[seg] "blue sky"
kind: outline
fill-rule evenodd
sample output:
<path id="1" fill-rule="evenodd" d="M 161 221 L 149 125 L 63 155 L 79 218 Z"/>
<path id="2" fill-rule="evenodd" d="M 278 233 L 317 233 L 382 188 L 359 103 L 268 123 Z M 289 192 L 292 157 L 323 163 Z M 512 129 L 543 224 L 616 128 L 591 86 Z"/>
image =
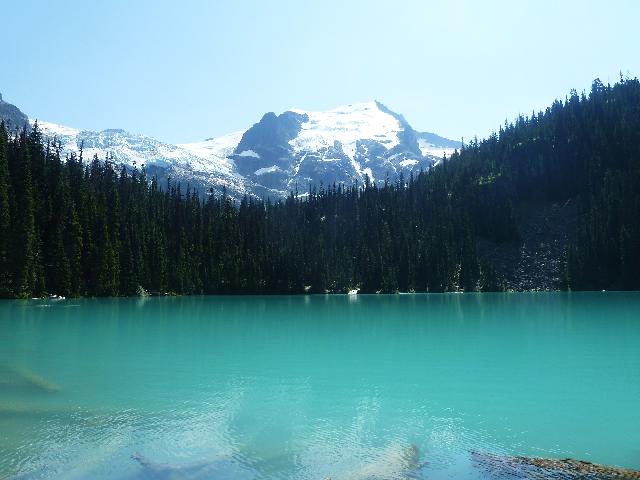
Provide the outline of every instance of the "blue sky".
<path id="1" fill-rule="evenodd" d="M 85 129 L 123 128 L 173 142 L 194 141 L 247 128 L 268 111 L 280 112 L 293 107 L 318 111 L 344 104 L 377 99 L 401 114 L 418 130 L 432 131 L 454 139 L 486 136 L 506 119 L 544 107 L 556 98 L 563 98 L 571 88 L 588 89 L 594 77 L 614 83 L 621 72 L 640 76 L 640 2 L 611 0 L 607 2 L 571 1 L 350 1 L 346 0 L 298 1 L 158 1 L 19 1 L 2 3 L 2 56 L 0 60 L 0 93 L 32 117 Z"/>

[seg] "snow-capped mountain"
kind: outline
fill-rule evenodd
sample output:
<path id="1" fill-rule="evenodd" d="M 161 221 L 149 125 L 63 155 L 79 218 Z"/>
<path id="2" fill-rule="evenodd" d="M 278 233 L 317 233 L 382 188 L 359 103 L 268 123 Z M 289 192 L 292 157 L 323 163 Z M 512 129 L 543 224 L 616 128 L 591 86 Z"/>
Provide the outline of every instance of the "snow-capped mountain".
<path id="1" fill-rule="evenodd" d="M 409 173 L 428 168 L 459 147 L 459 143 L 434 134 L 415 132 L 402 116 L 391 111 L 377 101 L 343 106 L 329 111 L 315 112 L 292 109 L 279 115 L 269 112 L 261 120 L 246 131 L 191 144 L 182 144 L 178 146 L 206 159 L 228 173 L 242 178 L 248 191 L 259 196 L 286 196 L 290 191 L 306 192 L 311 185 L 351 184 L 355 181 L 364 182 L 366 175 L 372 181 L 394 180 L 402 171 L 407 178 Z"/>
<path id="2" fill-rule="evenodd" d="M 98 132 L 76 129 L 38 120 L 38 127 L 44 136 L 60 142 L 64 153 L 74 152 L 79 156 L 81 148 L 84 161 L 90 162 L 96 155 L 101 160 L 110 155 L 115 163 L 124 165 L 129 168 L 145 168 L 149 176 L 157 175 L 161 184 L 169 178 L 194 187 L 201 191 L 208 191 L 212 188 L 219 193 L 224 187 L 232 197 L 241 197 L 246 192 L 250 192 L 242 178 L 231 171 L 231 165 L 223 156 L 209 155 L 199 154 L 182 146 L 165 143 L 148 136 L 130 133 L 120 129 L 109 129 Z M 220 147 L 218 155 L 224 155 L 224 150 Z M 30 120 L 32 126 L 36 120 Z"/>
<path id="3" fill-rule="evenodd" d="M 149 175 L 157 175 L 161 183 L 170 177 L 204 192 L 225 190 L 230 196 L 237 198 L 247 194 L 263 197 L 283 197 L 296 190 L 302 195 L 312 186 L 359 182 L 364 183 L 366 176 L 372 181 L 394 180 L 401 172 L 407 177 L 412 172 L 430 168 L 445 155 L 450 155 L 460 144 L 434 134 L 415 132 L 402 116 L 393 112 L 377 101 L 343 106 L 322 113 L 292 109 L 279 115 L 268 113 L 249 129 L 200 142 L 172 145 L 147 136 L 114 129 L 96 132 L 71 128 L 39 120 L 38 125 L 44 136 L 60 141 L 64 153 L 83 151 L 84 160 L 89 161 L 96 155 L 103 160 L 108 153 L 117 162 L 131 168 L 145 168 Z M 14 124 L 19 116 L 12 110 Z"/>

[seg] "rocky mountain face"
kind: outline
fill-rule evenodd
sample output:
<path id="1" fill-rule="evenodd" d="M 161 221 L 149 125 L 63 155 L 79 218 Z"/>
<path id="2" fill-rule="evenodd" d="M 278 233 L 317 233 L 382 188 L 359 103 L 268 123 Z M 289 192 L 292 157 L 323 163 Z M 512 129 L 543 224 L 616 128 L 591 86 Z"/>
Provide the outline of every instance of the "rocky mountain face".
<path id="1" fill-rule="evenodd" d="M 76 129 L 38 120 L 38 125 L 44 136 L 61 143 L 63 153 L 82 152 L 84 161 L 91 161 L 96 154 L 101 161 L 108 155 L 116 162 L 130 168 L 145 168 L 149 175 L 156 175 L 162 184 L 169 178 L 196 188 L 201 192 L 224 192 L 237 199 L 247 194 L 262 197 L 281 198 L 293 191 L 303 195 L 311 188 L 341 183 L 350 185 L 355 182 L 395 180 L 402 174 L 406 178 L 413 172 L 429 168 L 459 147 L 459 143 L 431 133 L 416 132 L 403 117 L 378 102 L 368 102 L 339 107 L 325 112 L 291 110 L 278 115 L 269 111 L 262 119 L 247 130 L 199 142 L 173 145 L 147 136 L 114 129 L 97 132 Z M 0 115 L 10 127 L 33 122 L 16 107 L 0 100 Z"/>
<path id="2" fill-rule="evenodd" d="M 14 132 L 24 127 L 29 125 L 29 118 L 17 107 L 4 101 L 1 93 L 0 96 L 0 121 L 4 121 L 7 131 Z"/>
<path id="3" fill-rule="evenodd" d="M 285 195 L 292 190 L 305 191 L 312 185 L 364 182 L 367 175 L 371 181 L 397 178 L 401 171 L 407 175 L 413 171 L 429 168 L 441 158 L 443 152 L 422 152 L 417 134 L 402 117 L 390 111 L 379 102 L 372 102 L 341 107 L 327 112 L 288 111 L 278 116 L 269 112 L 256 124 L 244 133 L 241 140 L 230 157 L 239 173 L 266 193 L 276 195 Z"/>
<path id="4" fill-rule="evenodd" d="M 327 186 L 336 183 L 351 184 L 355 182 L 363 183 L 367 177 L 371 181 L 396 180 L 401 173 L 407 178 L 413 172 L 429 168 L 440 160 L 444 154 L 450 155 L 460 144 L 431 133 L 416 132 L 401 115 L 394 113 L 377 101 L 339 107 L 325 112 L 291 110 L 278 115 L 271 112 L 264 115 L 261 120 L 246 131 L 197 143 L 178 145 L 225 168 L 228 173 L 241 178 L 247 191 L 261 197 L 283 197 L 293 191 L 303 195 L 313 187 Z"/>

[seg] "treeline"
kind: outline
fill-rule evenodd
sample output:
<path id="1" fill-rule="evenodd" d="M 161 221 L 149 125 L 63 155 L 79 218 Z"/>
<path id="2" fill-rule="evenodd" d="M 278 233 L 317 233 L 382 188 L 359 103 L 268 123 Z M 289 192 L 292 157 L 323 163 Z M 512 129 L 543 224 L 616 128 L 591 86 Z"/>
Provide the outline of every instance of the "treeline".
<path id="1" fill-rule="evenodd" d="M 638 80 L 622 80 L 612 88 L 595 81 L 589 96 L 573 94 L 564 102 L 557 101 L 547 110 L 507 125 L 484 141 L 474 141 L 430 171 L 391 182 L 349 186 L 331 185 L 275 202 L 247 198 L 237 203 L 225 195 L 204 195 L 172 182 L 162 185 L 142 172 L 117 166 L 110 158 L 85 161 L 80 155 L 61 158 L 60 147 L 43 139 L 37 127 L 13 135 L 0 128 L 0 296 L 29 297 L 48 294 L 97 296 L 136 295 L 139 291 L 185 293 L 271 293 L 344 292 L 357 287 L 361 292 L 495 290 L 503 288 L 490 264 L 477 253 L 477 240 L 482 237 L 497 243 L 518 241 L 519 234 L 515 204 L 526 201 L 564 201 L 577 198 L 581 215 L 574 241 L 567 250 L 563 286 L 576 289 L 640 289 L 640 91 Z"/>
<path id="2" fill-rule="evenodd" d="M 0 240 L 0 288 L 4 296 L 29 297 L 47 294 L 105 296 L 137 294 L 140 286 L 149 292 L 202 293 L 258 293 L 343 292 L 357 287 L 364 291 L 441 291 L 455 289 L 496 288 L 487 270 L 478 265 L 471 219 L 450 192 L 440 173 L 411 178 L 405 183 L 325 188 L 275 203 L 246 198 L 238 204 L 226 196 L 202 195 L 178 184 L 158 185 L 155 179 L 148 179 L 143 172 L 116 167 L 112 161 L 94 158 L 88 165 L 73 154 L 62 161 L 59 149 L 43 141 L 37 127 L 8 138 L 3 129 L 0 135 L 0 199 L 2 207 L 2 236 Z"/>

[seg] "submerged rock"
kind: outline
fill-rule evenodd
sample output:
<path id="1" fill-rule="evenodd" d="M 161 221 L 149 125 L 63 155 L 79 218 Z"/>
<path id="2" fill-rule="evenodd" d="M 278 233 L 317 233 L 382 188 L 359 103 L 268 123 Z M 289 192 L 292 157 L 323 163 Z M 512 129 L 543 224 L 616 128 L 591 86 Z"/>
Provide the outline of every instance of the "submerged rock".
<path id="1" fill-rule="evenodd" d="M 392 445 L 383 451 L 376 460 L 366 464 L 364 466 L 331 479 L 332 480 L 400 480 L 414 478 L 424 465 L 419 460 L 419 452 L 415 445 L 406 446 Z"/>
<path id="2" fill-rule="evenodd" d="M 152 461 L 135 452 L 132 457 L 144 468 L 142 472 L 143 478 L 192 480 L 224 478 L 243 479 L 263 478 L 249 466 L 242 463 L 233 457 L 221 457 L 214 459 L 185 464 L 178 464 L 160 463 Z M 375 460 L 355 469 L 343 472 L 327 480 L 399 480 L 415 478 L 424 464 L 419 462 L 419 455 L 417 447 L 413 445 L 407 447 L 392 445 L 383 451 Z"/>
<path id="3" fill-rule="evenodd" d="M 489 474 L 491 478 L 561 479 L 606 480 L 640 480 L 640 471 L 622 468 L 599 465 L 586 461 L 577 460 L 569 458 L 561 459 L 549 459 L 533 457 L 496 455 L 488 453 L 472 451 L 471 455 L 475 463 Z"/>
<path id="4" fill-rule="evenodd" d="M 254 478 L 257 476 L 251 474 L 249 470 L 236 459 L 232 457 L 223 457 L 184 464 L 174 464 L 154 462 L 136 452 L 132 455 L 132 459 L 136 460 L 144 469 L 143 469 L 141 478 L 147 478 L 155 480 L 200 480 L 222 478 L 231 478 L 241 480 Z"/>

